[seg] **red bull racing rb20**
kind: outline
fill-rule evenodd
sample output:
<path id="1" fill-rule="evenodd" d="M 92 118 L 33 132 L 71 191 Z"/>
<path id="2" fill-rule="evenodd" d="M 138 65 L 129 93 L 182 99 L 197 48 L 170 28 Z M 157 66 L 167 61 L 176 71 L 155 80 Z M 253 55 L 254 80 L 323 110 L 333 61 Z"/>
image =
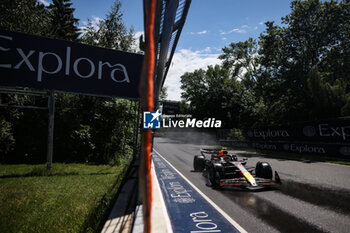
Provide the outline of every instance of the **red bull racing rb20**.
<path id="1" fill-rule="evenodd" d="M 232 154 L 228 154 L 227 150 L 223 149 L 200 149 L 201 155 L 195 155 L 193 161 L 194 171 L 202 172 L 204 177 L 207 179 L 207 185 L 216 188 L 227 186 L 239 187 L 251 190 L 259 190 L 274 187 L 276 187 L 281 184 L 281 180 L 276 170 L 274 174 L 269 163 L 258 161 L 255 167 L 246 167 L 247 159 L 245 158 L 239 160 L 237 156 Z"/>

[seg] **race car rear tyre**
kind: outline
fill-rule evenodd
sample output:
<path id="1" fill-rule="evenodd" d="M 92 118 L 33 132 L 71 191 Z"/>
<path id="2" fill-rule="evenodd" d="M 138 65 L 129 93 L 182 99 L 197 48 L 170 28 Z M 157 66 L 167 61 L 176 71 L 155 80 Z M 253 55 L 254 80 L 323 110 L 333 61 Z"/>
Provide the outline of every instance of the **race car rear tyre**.
<path id="1" fill-rule="evenodd" d="M 268 179 L 272 179 L 273 173 L 272 174 L 272 169 L 269 163 L 265 162 L 258 162 L 256 165 L 255 173 L 256 177 L 258 177 Z"/>
<path id="2" fill-rule="evenodd" d="M 195 155 L 193 162 L 194 171 L 199 172 L 203 171 L 205 167 L 205 159 L 203 155 Z"/>

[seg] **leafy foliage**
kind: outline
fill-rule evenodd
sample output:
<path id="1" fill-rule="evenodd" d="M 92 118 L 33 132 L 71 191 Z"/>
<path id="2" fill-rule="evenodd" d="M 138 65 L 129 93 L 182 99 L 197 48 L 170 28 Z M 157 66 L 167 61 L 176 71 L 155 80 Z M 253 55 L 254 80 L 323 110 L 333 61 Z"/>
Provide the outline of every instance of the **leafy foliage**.
<path id="1" fill-rule="evenodd" d="M 135 110 L 134 105 L 131 101 L 125 100 L 119 100 L 111 98 L 100 98 L 88 96 L 72 95 L 65 94 L 58 96 L 55 124 L 55 154 L 61 155 L 56 161 L 92 162 L 97 163 L 120 163 L 120 157 L 131 156 L 133 143 L 133 131 L 135 116 Z"/>
<path id="2" fill-rule="evenodd" d="M 168 98 L 168 92 L 167 94 L 168 88 L 167 86 L 163 86 L 161 90 L 159 98 L 161 101 L 166 100 L 167 96 Z"/>
<path id="3" fill-rule="evenodd" d="M 20 32 L 39 35 L 47 35 L 49 30 L 49 14 L 47 9 L 43 5 L 39 3 L 35 0 L 2 0 L 0 3 L 0 28 L 2 29 Z"/>
<path id="4" fill-rule="evenodd" d="M 56 105 L 55 112 L 54 143 L 54 161 L 65 162 L 84 162 L 120 164 L 128 161 L 133 154 L 133 147 L 135 142 L 133 136 L 133 130 L 136 124 L 135 114 L 136 110 L 136 105 L 133 101 L 110 98 L 105 98 L 70 94 L 56 93 L 55 98 Z M 55 0 L 47 8 L 33 0 L 9 1 L 5 0 L 0 2 L 0 27 L 4 29 L 52 37 L 72 41 L 81 41 L 88 44 L 127 51 L 131 51 L 133 43 L 132 28 L 128 30 L 122 20 L 121 6 L 120 2 L 116 0 L 110 11 L 100 23 L 97 29 L 92 27 L 91 21 L 83 35 L 79 38 L 78 20 L 74 16 L 74 9 L 70 0 Z M 48 122 L 48 112 L 44 110 L 0 108 L 0 162 L 21 163 L 41 163 L 46 161 Z M 9 95 L 1 94 L 0 98 L 3 103 L 14 105 L 39 106 L 43 107 L 47 106 L 47 99 L 37 97 L 21 95 Z"/>
<path id="5" fill-rule="evenodd" d="M 293 0 L 291 4 L 291 13 L 281 19 L 284 26 L 279 26 L 272 22 L 266 22 L 266 29 L 257 40 L 250 38 L 245 42 L 232 43 L 228 46 L 223 48 L 223 54 L 219 57 L 222 61 L 221 67 L 209 67 L 205 70 L 200 69 L 190 73 L 185 73 L 181 78 L 183 92 L 181 97 L 190 104 L 190 111 L 202 117 L 214 116 L 230 122 L 230 127 L 252 127 L 262 125 L 289 123 L 295 121 L 301 121 L 346 116 L 350 114 L 350 75 L 350 1 Z M 222 72 L 218 75 L 218 70 L 227 70 Z M 230 117 L 221 118 L 225 114 Z"/>
<path id="6" fill-rule="evenodd" d="M 12 127 L 11 123 L 7 121 L 2 117 L 0 119 L 0 139 L 2 143 L 0 145 L 0 150 L 5 153 L 9 153 L 12 150 L 15 143 L 15 142 L 12 132 L 11 134 Z"/>
<path id="7" fill-rule="evenodd" d="M 79 20 L 75 18 L 73 14 L 75 10 L 74 8 L 71 8 L 72 3 L 70 3 L 70 0 L 53 0 L 53 3 L 48 6 L 50 17 L 50 36 L 59 39 L 63 39 L 73 41 L 78 41 L 79 34 L 78 24 Z"/>
<path id="8" fill-rule="evenodd" d="M 215 117 L 216 119 L 220 119 L 224 122 L 226 127 L 232 124 L 236 120 L 236 116 L 241 106 L 239 102 L 239 95 L 242 91 L 241 85 L 235 78 L 231 78 L 229 70 L 224 67 L 216 65 L 215 67 L 209 66 L 206 71 L 201 69 L 197 70 L 192 73 L 185 73 L 181 78 L 182 87 L 183 91 L 182 96 L 186 101 L 190 102 L 190 111 L 194 117 L 201 118 Z"/>
<path id="9" fill-rule="evenodd" d="M 87 26 L 85 27 L 83 36 L 82 37 L 82 42 L 92 45 L 124 51 L 134 52 L 135 48 L 132 47 L 135 41 L 133 37 L 134 31 L 132 27 L 128 30 L 125 24 L 122 19 L 123 15 L 121 11 L 121 4 L 119 1 L 115 1 L 113 6 L 111 8 L 110 12 L 106 15 L 104 19 L 100 20 L 96 26 L 94 26 L 91 20 L 88 20 Z"/>

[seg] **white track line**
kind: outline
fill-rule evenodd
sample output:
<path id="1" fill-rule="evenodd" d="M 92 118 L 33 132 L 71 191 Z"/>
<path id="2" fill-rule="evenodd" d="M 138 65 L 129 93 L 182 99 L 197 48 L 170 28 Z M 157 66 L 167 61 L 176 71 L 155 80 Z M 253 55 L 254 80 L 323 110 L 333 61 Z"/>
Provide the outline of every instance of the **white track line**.
<path id="1" fill-rule="evenodd" d="M 152 150 L 155 152 L 167 162 L 182 178 L 186 181 L 209 203 L 220 213 L 238 230 L 242 233 L 249 233 L 235 221 L 225 212 L 218 206 L 208 197 L 201 191 L 192 183 L 181 173 L 168 161 L 157 151 L 154 149 Z"/>

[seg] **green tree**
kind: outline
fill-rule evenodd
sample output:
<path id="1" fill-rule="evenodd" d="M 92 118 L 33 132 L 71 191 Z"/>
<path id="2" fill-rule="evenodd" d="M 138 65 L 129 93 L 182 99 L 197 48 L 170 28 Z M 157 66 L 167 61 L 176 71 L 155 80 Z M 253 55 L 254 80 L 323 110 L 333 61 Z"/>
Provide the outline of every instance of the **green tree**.
<path id="1" fill-rule="evenodd" d="M 206 108 L 203 106 L 205 102 L 206 104 L 207 98 L 206 94 L 208 90 L 206 83 L 205 74 L 205 70 L 201 69 L 197 70 L 193 71 L 195 72 L 187 72 L 181 76 L 181 89 L 183 90 L 181 94 L 181 98 L 190 103 L 190 108 L 193 113 L 197 115 L 203 116 L 205 114 L 203 108 Z"/>
<path id="2" fill-rule="evenodd" d="M 48 34 L 49 22 L 48 12 L 44 5 L 39 3 L 35 0 L 2 0 L 0 3 L 0 28 L 7 30 L 20 32 L 44 36 Z"/>
<path id="3" fill-rule="evenodd" d="M 166 98 L 168 97 L 168 87 L 167 86 L 163 86 L 160 93 L 159 100 L 163 101 L 167 99 Z"/>
<path id="4" fill-rule="evenodd" d="M 227 47 L 222 48 L 223 54 L 219 56 L 219 59 L 223 60 L 223 66 L 231 70 L 232 72 L 231 76 L 241 80 L 244 84 L 244 86 L 254 89 L 258 80 L 257 79 L 257 75 L 259 70 L 258 65 L 259 67 L 258 46 L 256 40 L 250 38 L 243 42 L 233 43 L 229 43 L 231 44 Z"/>
<path id="5" fill-rule="evenodd" d="M 131 106 L 132 102 L 127 100 L 122 100 L 114 98 L 105 98 L 89 96 L 61 94 L 57 96 L 57 112 L 55 120 L 55 154 L 64 155 L 60 159 L 61 161 L 92 162 L 103 163 L 114 162 L 118 163 L 130 154 L 132 146 L 133 124 L 135 109 Z M 121 5 L 117 0 L 107 15 L 105 19 L 100 20 L 97 25 L 93 25 L 92 21 L 88 19 L 88 23 L 83 31 L 81 41 L 86 44 L 108 48 L 117 49 L 125 51 L 132 51 L 133 40 L 132 28 L 128 33 L 125 25 L 122 20 Z"/>
<path id="6" fill-rule="evenodd" d="M 135 123 L 135 106 L 132 101 L 113 98 L 102 98 L 89 96 L 55 93 L 56 105 L 54 139 L 54 161 L 71 162 L 121 163 L 131 156 L 133 143 L 133 128 Z M 40 163 L 45 162 L 46 157 L 48 112 L 29 109 L 25 110 L 0 108 L 0 162 L 21 162 Z M 47 8 L 33 0 L 9 1 L 1 1 L 1 28 L 69 40 L 77 41 L 79 35 L 77 25 L 78 20 L 74 18 L 74 10 L 70 1 L 56 0 Z M 83 42 L 104 47 L 110 46 L 117 47 L 113 45 L 107 45 L 108 40 L 102 43 L 104 35 L 103 31 L 113 30 L 114 35 L 118 35 L 115 40 L 121 41 L 118 45 L 120 50 L 131 51 L 132 40 L 130 40 L 131 34 L 127 33 L 122 27 L 103 26 L 99 33 L 90 29 L 91 35 L 85 33 L 83 37 L 92 39 Z M 28 105 L 47 106 L 47 98 L 35 98 L 31 96 L 10 95 L 0 95 L 2 102 L 14 105 Z M 109 17 L 99 24 L 113 25 L 113 20 L 122 22 L 121 14 L 118 18 Z M 121 10 L 113 8 L 115 13 Z M 42 29 L 40 25 L 46 25 Z"/>
<path id="7" fill-rule="evenodd" d="M 84 30 L 82 38 L 83 42 L 89 44 L 98 46 L 106 48 L 116 49 L 117 50 L 135 52 L 136 48 L 132 48 L 135 42 L 134 35 L 134 31 L 133 27 L 128 29 L 122 19 L 123 15 L 121 8 L 121 4 L 119 0 L 116 0 L 108 13 L 103 19 L 99 21 L 95 28 L 90 20 L 88 20 L 88 23 Z"/>
<path id="8" fill-rule="evenodd" d="M 5 120 L 3 116 L 0 116 L 0 151 L 1 157 L 8 153 L 12 150 L 14 149 L 15 142 L 12 131 L 12 124 L 9 122 Z M 0 160 L 4 160 L 4 158 L 0 158 Z"/>
<path id="9" fill-rule="evenodd" d="M 98 41 L 99 37 L 97 31 L 95 27 L 96 27 L 90 19 L 89 18 L 86 25 L 82 30 L 83 33 L 81 39 L 83 43 L 88 44 L 94 46 L 98 46 L 99 40 Z M 100 23 L 99 21 L 98 26 Z"/>
<path id="10" fill-rule="evenodd" d="M 68 0 L 53 0 L 53 3 L 48 6 L 50 13 L 50 35 L 54 38 L 67 40 L 74 41 L 79 41 L 78 40 L 80 34 L 78 26 L 79 20 L 74 17 L 74 13 L 75 9 L 71 7 L 72 3 Z"/>
<path id="11" fill-rule="evenodd" d="M 259 53 L 261 57 L 261 77 L 264 77 L 268 92 L 263 96 L 265 103 L 269 106 L 270 110 L 271 122 L 280 122 L 278 123 L 305 120 L 311 120 L 315 118 L 325 118 L 329 116 L 325 112 L 318 112 L 323 115 L 310 114 L 314 106 L 318 106 L 317 98 L 310 98 L 310 87 L 307 82 L 309 73 L 314 66 L 317 66 L 322 78 L 323 82 L 327 83 L 328 89 L 333 89 L 330 102 L 335 103 L 332 106 L 338 106 L 335 116 L 339 116 L 344 97 L 339 97 L 338 95 L 345 95 L 342 89 L 338 88 L 340 84 L 344 85 L 349 89 L 349 56 L 350 50 L 348 37 L 349 33 L 349 1 L 330 1 L 310 0 L 304 1 L 296 0 L 291 3 L 292 12 L 281 20 L 286 26 L 277 26 L 272 22 L 266 22 L 267 29 L 260 37 L 260 46 Z M 330 105 L 323 105 L 323 108 L 331 108 Z M 333 94 L 338 91 L 337 95 Z"/>
<path id="12" fill-rule="evenodd" d="M 223 54 L 219 57 L 222 61 L 221 70 L 210 68 L 206 70 L 197 70 L 191 73 L 185 73 L 181 78 L 183 92 L 181 97 L 190 104 L 190 110 L 194 113 L 202 116 L 214 113 L 220 115 L 220 110 L 214 107 L 220 106 L 228 115 L 237 114 L 236 117 L 227 118 L 241 127 L 276 124 L 343 116 L 350 114 L 350 69 L 350 1 L 293 0 L 291 4 L 291 13 L 282 19 L 283 26 L 279 26 L 272 22 L 266 22 L 266 29 L 257 40 L 251 38 L 246 41 L 231 44 L 223 49 Z M 218 74 L 225 69 L 229 71 L 222 80 Z M 222 96 L 218 96 L 219 90 L 231 89 L 231 91 L 221 91 Z"/>
<path id="13" fill-rule="evenodd" d="M 321 73 L 318 71 L 317 67 L 313 67 L 310 71 L 307 76 L 307 84 L 309 92 L 310 97 L 309 97 L 310 109 L 309 113 L 311 119 L 327 118 L 338 117 L 342 115 L 342 108 L 346 105 L 349 94 L 346 94 L 347 84 L 339 79 L 332 85 L 323 78 Z"/>
<path id="14" fill-rule="evenodd" d="M 57 96 L 57 103 L 55 121 L 55 141 L 54 154 L 61 155 L 55 160 L 65 162 L 69 161 L 74 162 L 89 162 L 102 163 L 115 162 L 129 154 L 132 143 L 131 139 L 133 134 L 132 134 L 134 115 L 134 108 L 129 100 L 120 100 L 113 98 L 106 98 L 78 95 L 67 94 Z"/>
<path id="15" fill-rule="evenodd" d="M 239 102 L 242 91 L 241 85 L 236 79 L 231 77 L 229 70 L 222 66 L 217 65 L 215 66 L 209 66 L 206 70 L 200 69 L 190 73 L 188 72 L 181 76 L 181 87 L 182 91 L 181 96 L 185 101 L 190 103 L 189 110 L 194 117 L 203 118 L 201 119 L 212 117 L 222 120 L 226 127 L 237 125 L 237 120 L 238 114 L 241 108 L 241 104 Z"/>

